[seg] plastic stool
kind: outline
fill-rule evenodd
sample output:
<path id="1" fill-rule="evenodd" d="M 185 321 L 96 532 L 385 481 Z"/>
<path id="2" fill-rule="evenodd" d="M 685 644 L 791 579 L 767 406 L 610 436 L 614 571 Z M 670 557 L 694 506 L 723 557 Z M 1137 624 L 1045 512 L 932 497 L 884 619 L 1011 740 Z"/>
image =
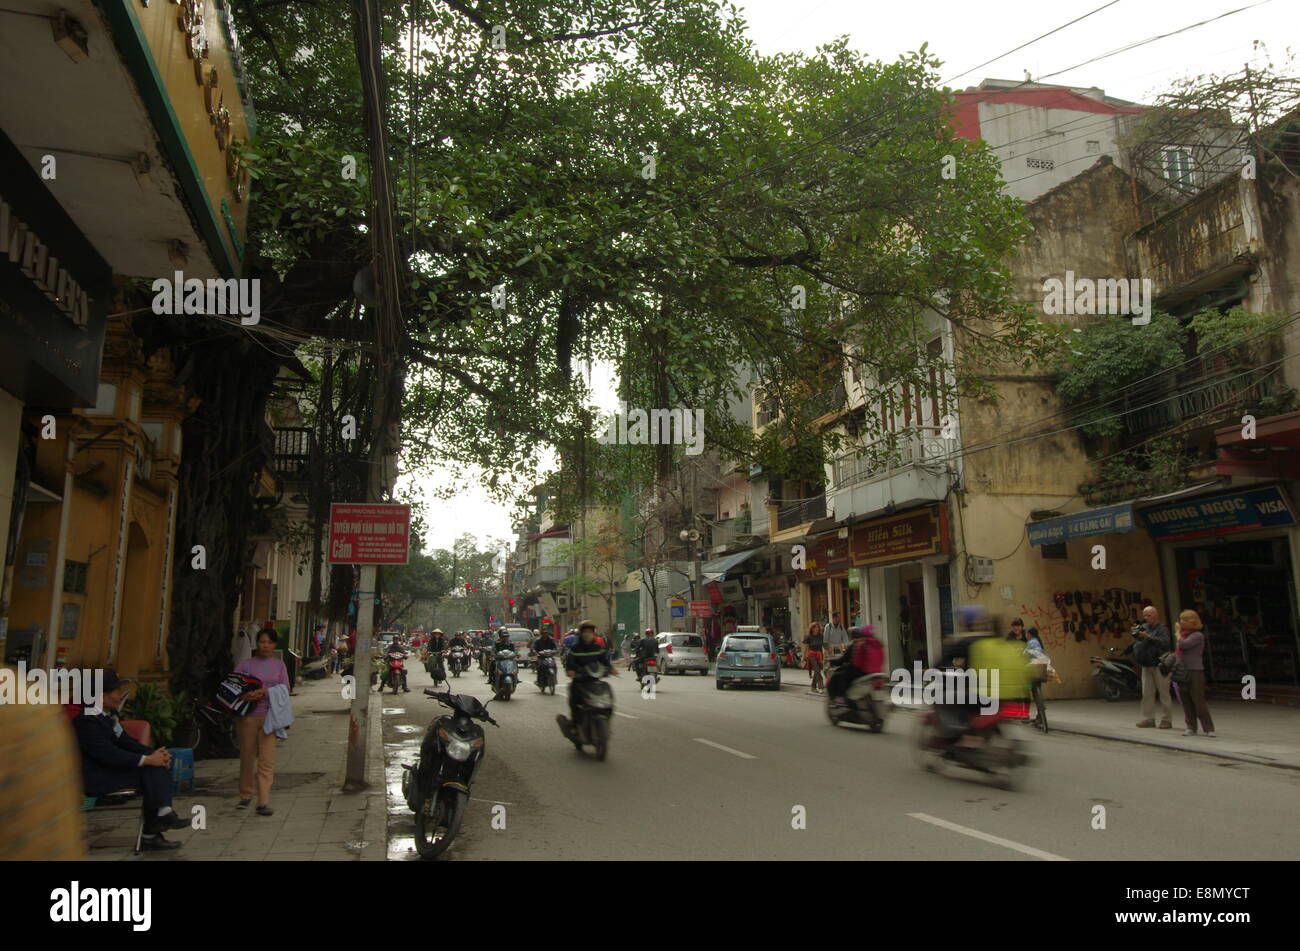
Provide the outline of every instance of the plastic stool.
<path id="1" fill-rule="evenodd" d="M 174 794 L 180 791 L 182 783 L 188 781 L 192 790 L 195 779 L 194 754 L 193 748 L 170 748 L 169 752 L 172 758 L 171 768 L 173 784 L 172 790 Z"/>

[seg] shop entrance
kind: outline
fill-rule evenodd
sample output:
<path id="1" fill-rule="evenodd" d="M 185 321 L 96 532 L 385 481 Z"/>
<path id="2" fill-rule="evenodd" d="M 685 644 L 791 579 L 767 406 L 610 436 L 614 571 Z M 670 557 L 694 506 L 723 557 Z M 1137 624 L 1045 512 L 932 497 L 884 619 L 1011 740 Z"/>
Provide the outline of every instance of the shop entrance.
<path id="1" fill-rule="evenodd" d="M 1208 634 L 1205 656 L 1208 681 L 1240 683 L 1243 674 L 1252 674 L 1260 684 L 1300 685 L 1300 645 L 1297 641 L 1297 618 L 1289 546 L 1286 537 L 1223 543 L 1175 550 L 1181 604 L 1199 612 Z M 1171 611 L 1171 627 L 1179 608 Z"/>

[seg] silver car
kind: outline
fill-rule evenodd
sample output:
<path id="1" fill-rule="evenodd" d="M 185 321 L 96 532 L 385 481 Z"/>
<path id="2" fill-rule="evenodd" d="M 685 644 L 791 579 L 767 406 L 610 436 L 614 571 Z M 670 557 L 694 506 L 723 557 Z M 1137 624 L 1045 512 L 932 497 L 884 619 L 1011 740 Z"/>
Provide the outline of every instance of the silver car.
<path id="1" fill-rule="evenodd" d="M 761 684 L 773 690 L 780 690 L 781 678 L 780 662 L 772 636 L 760 633 L 735 633 L 725 636 L 718 655 L 715 669 L 716 689 L 722 690 L 728 684 Z"/>
<path id="2" fill-rule="evenodd" d="M 703 638 L 695 634 L 676 632 L 665 632 L 658 635 L 658 662 L 661 671 L 665 673 L 697 671 L 704 675 L 708 674 L 709 662 Z"/>

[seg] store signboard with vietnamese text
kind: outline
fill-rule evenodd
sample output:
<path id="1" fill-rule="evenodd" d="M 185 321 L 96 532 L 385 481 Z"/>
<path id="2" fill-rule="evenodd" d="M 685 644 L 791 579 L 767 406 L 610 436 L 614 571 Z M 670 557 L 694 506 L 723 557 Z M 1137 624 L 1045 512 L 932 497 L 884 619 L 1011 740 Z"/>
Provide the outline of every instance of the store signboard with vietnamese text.
<path id="1" fill-rule="evenodd" d="M 808 548 L 806 567 L 796 571 L 797 581 L 808 581 L 821 580 L 846 572 L 852 566 L 849 539 L 835 538 L 818 543 Z"/>
<path id="2" fill-rule="evenodd" d="M 944 505 L 931 505 L 923 508 L 864 523 L 856 528 L 852 537 L 852 554 L 854 566 L 879 565 L 913 560 L 949 551 L 946 511 Z"/>
<path id="3" fill-rule="evenodd" d="M 375 504 L 331 503 L 329 535 L 329 560 L 331 564 L 408 564 L 409 558 L 410 506 L 401 504 Z"/>
<path id="4" fill-rule="evenodd" d="M 1269 528 L 1280 528 L 1296 524 L 1295 514 L 1287 497 L 1279 486 L 1268 487 L 1178 502 L 1146 510 L 1142 513 L 1151 537 L 1160 540 L 1170 540 Z"/>

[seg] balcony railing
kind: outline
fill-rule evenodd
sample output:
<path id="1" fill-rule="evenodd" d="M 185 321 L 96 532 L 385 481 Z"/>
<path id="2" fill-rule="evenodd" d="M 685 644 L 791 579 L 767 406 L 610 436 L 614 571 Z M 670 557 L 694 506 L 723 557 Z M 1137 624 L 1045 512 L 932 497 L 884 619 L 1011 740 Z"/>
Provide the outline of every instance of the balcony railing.
<path id="1" fill-rule="evenodd" d="M 1123 407 L 1125 429 L 1134 436 L 1157 430 L 1164 430 L 1186 421 L 1199 421 L 1206 425 L 1222 422 L 1234 414 L 1234 408 L 1245 402 L 1255 403 L 1260 399 L 1278 394 L 1284 384 L 1279 370 L 1275 367 L 1267 370 L 1247 370 L 1239 368 L 1182 383 L 1176 396 L 1171 394 L 1148 396 L 1146 400 L 1126 398 Z M 1149 401 L 1155 401 L 1148 405 L 1140 405 Z"/>
<path id="2" fill-rule="evenodd" d="M 527 586 L 531 588 L 543 584 L 560 584 L 568 580 L 572 573 L 568 566 L 544 566 L 533 570 L 527 577 Z"/>
<path id="3" fill-rule="evenodd" d="M 838 412 L 846 407 L 847 394 L 845 384 L 841 381 L 831 388 L 818 393 L 811 397 L 806 404 L 806 410 L 809 417 L 815 419 Z"/>
<path id="4" fill-rule="evenodd" d="M 950 451 L 949 440 L 941 439 L 939 427 L 914 427 L 887 434 L 859 449 L 836 458 L 833 464 L 832 484 L 837 487 L 886 478 L 916 465 L 941 461 Z"/>
<path id="5" fill-rule="evenodd" d="M 314 434 L 310 428 L 298 427 L 277 427 L 273 429 L 274 449 L 271 468 L 277 476 L 287 479 L 301 479 L 306 477 L 312 453 Z"/>
<path id="6" fill-rule="evenodd" d="M 826 516 L 826 502 L 824 493 L 797 503 L 781 507 L 778 511 L 777 518 L 777 528 L 780 532 Z"/>

